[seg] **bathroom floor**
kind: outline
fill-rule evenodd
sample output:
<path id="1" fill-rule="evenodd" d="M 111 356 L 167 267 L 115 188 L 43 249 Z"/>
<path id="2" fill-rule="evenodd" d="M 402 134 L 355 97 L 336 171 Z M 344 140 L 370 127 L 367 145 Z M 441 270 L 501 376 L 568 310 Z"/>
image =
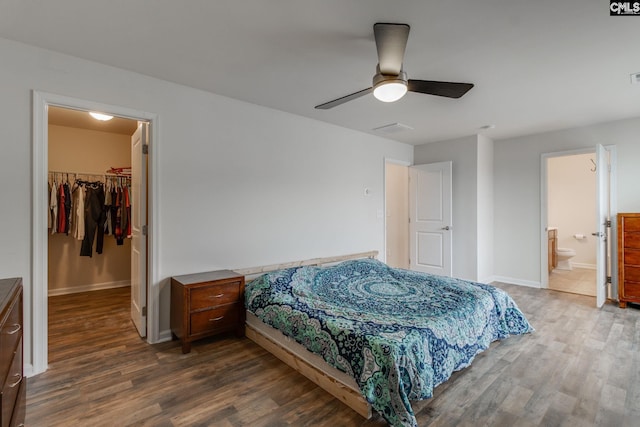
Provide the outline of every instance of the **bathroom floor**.
<path id="1" fill-rule="evenodd" d="M 548 283 L 549 289 L 583 295 L 592 296 L 596 296 L 596 269 L 575 268 L 574 266 L 573 270 L 553 270 L 549 275 L 549 281 Z"/>

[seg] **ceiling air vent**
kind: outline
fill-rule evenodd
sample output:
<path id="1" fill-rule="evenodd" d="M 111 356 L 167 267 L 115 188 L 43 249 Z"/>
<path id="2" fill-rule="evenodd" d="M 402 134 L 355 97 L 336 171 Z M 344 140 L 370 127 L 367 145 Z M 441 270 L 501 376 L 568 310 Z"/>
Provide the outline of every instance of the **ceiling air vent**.
<path id="1" fill-rule="evenodd" d="M 382 126 L 372 129 L 375 131 L 381 132 L 383 133 L 392 134 L 404 131 L 412 130 L 415 129 L 410 126 L 400 123 L 394 123 Z"/>
<path id="2" fill-rule="evenodd" d="M 640 84 L 640 72 L 636 73 L 634 73 L 630 75 L 631 79 L 631 83 L 634 84 Z"/>

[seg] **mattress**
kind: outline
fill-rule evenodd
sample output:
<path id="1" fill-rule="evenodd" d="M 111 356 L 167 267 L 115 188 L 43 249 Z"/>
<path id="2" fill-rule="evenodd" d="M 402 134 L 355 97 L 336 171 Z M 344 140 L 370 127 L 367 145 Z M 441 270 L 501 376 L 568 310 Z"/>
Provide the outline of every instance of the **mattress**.
<path id="1" fill-rule="evenodd" d="M 506 292 L 491 286 L 463 280 L 391 268 L 376 260 L 367 259 L 347 262 L 326 268 L 309 266 L 285 269 L 265 274 L 246 284 L 245 300 L 247 311 L 299 344 L 354 380 L 363 396 L 392 426 L 416 426 L 416 421 L 409 401 L 430 398 L 435 387 L 448 379 L 453 372 L 469 365 L 477 354 L 487 349 L 492 341 L 534 331 L 525 316 Z"/>

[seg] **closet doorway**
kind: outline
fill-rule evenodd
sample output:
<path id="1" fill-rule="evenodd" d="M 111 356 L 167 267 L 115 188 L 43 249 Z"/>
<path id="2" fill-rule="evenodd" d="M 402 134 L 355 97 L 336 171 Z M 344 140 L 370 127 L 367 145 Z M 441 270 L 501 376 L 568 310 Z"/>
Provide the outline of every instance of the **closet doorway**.
<path id="1" fill-rule="evenodd" d="M 157 135 L 157 116 L 151 113 L 34 91 L 33 200 L 33 263 L 31 292 L 25 294 L 25 304 L 32 307 L 32 316 L 31 339 L 25 343 L 25 348 L 32 356 L 32 365 L 24 367 L 29 376 L 46 371 L 48 360 L 48 300 L 50 288 L 53 294 L 62 295 L 108 289 L 132 289 L 129 310 L 141 336 L 151 343 L 158 341 L 159 331 L 157 304 L 158 288 L 151 285 L 157 276 L 154 247 L 151 230 L 154 218 L 153 156 L 149 155 L 152 135 Z M 97 187 L 111 185 L 116 187 L 131 183 L 130 212 L 119 210 L 120 215 L 126 214 L 130 227 L 122 228 L 120 237 L 110 234 L 104 237 L 99 253 L 97 233 L 91 245 L 80 243 L 81 256 L 72 234 L 54 233 L 57 240 L 68 239 L 57 242 L 56 253 L 49 253 L 51 230 L 49 221 L 51 189 L 46 184 L 49 179 L 85 181 L 85 185 Z M 57 152 L 56 134 L 63 134 L 62 145 L 84 151 L 93 142 L 109 138 L 105 129 L 94 129 L 91 137 L 81 135 L 82 127 L 78 124 L 63 126 L 60 122 L 49 125 L 49 112 L 56 113 L 60 107 L 88 118 L 88 111 L 98 111 L 114 116 L 114 122 L 129 123 L 137 136 L 122 134 L 122 143 L 107 143 L 121 146 L 120 155 L 106 154 L 105 147 L 98 147 L 97 151 L 83 153 L 75 160 Z M 79 271 L 77 264 L 73 269 L 73 260 L 77 263 L 92 263 L 79 279 L 70 273 Z M 107 167 L 95 159 L 102 156 L 110 159 Z M 58 268 L 63 258 L 67 261 L 61 272 Z M 141 151 L 135 160 L 133 146 Z M 106 258 L 108 254 L 114 255 L 116 260 Z M 126 203 L 125 198 L 119 198 L 120 203 Z M 133 238 L 127 244 L 128 234 Z M 136 245 L 136 235 L 141 243 Z M 142 185 L 135 185 L 136 178 Z M 127 158 L 124 149 L 128 145 Z"/>
<path id="2" fill-rule="evenodd" d="M 92 116 L 90 112 L 54 106 L 48 108 L 48 185 L 49 190 L 48 245 L 48 293 L 50 310 L 64 313 L 64 302 L 74 299 L 82 306 L 102 305 L 111 293 L 105 291 L 123 287 L 119 294 L 130 295 L 131 305 L 146 307 L 146 300 L 141 304 L 130 290 L 139 258 L 139 250 L 132 245 L 133 215 L 139 208 L 140 201 L 132 195 L 132 161 L 141 162 L 140 158 L 133 159 L 132 148 L 141 142 L 141 129 L 147 125 L 132 119 L 109 116 Z M 106 325 L 101 319 L 92 319 L 89 310 L 81 323 L 73 323 L 82 308 L 76 301 L 75 308 L 68 312 L 67 324 L 75 324 L 75 335 L 92 334 Z M 55 344 L 52 336 L 48 348 L 50 361 L 58 360 L 71 349 L 65 349 L 60 355 L 54 352 L 61 347 Z M 135 324 L 142 336 L 146 335 L 145 325 L 132 315 Z M 64 316 L 57 313 L 58 322 L 65 322 Z M 92 343 L 87 339 L 79 343 Z M 128 310 L 126 305 L 119 310 Z"/>

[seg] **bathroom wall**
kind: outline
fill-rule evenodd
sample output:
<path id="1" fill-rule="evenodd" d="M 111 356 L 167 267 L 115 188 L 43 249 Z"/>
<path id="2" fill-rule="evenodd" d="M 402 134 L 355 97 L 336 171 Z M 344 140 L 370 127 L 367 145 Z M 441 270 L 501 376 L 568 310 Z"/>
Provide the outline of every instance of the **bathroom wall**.
<path id="1" fill-rule="evenodd" d="M 596 230 L 596 175 L 594 171 L 594 164 L 590 161 L 595 159 L 594 153 L 549 158 L 547 166 L 548 174 L 548 226 L 558 228 L 558 247 L 571 248 L 576 251 L 576 256 L 570 260 L 575 267 L 595 268 L 596 260 L 596 238 L 590 234 Z M 574 234 L 582 234 L 586 237 L 581 240 L 575 239 Z"/>

